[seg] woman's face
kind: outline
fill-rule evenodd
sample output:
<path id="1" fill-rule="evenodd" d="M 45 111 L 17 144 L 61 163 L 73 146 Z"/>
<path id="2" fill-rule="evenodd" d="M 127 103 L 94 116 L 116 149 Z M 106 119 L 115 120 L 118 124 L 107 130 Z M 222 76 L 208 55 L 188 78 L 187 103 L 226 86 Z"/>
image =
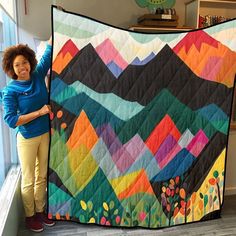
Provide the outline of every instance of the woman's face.
<path id="1" fill-rule="evenodd" d="M 23 80 L 29 80 L 30 78 L 30 71 L 31 69 L 29 61 L 22 55 L 17 55 L 19 56 L 16 56 L 13 62 L 13 67 L 14 71 L 18 78 L 16 79 Z"/>

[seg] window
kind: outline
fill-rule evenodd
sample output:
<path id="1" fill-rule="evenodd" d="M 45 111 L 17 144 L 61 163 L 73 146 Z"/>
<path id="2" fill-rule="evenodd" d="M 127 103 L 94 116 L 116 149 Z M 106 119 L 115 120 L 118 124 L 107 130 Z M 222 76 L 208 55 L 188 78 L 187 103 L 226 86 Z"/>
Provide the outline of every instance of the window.
<path id="1" fill-rule="evenodd" d="M 12 19 L 16 20 L 15 7 L 15 0 L 0 0 L 0 4 L 4 10 Z"/>
<path id="2" fill-rule="evenodd" d="M 15 134 L 14 130 L 10 130 L 6 125 L 3 120 L 3 108 L 0 104 L 0 190 L 6 175 L 12 165 L 18 163 L 17 157 L 16 146 L 16 141 Z M 13 0 L 9 1 L 10 0 L 0 0 L 0 61 L 2 61 L 2 56 L 3 50 L 7 47 L 11 45 L 15 45 L 17 42 L 16 26 L 15 17 L 12 17 L 15 11 L 15 5 Z M 5 87 L 9 80 L 4 73 L 0 65 L 0 90 Z M 4 3 L 4 9 L 3 6 L 3 1 Z"/>

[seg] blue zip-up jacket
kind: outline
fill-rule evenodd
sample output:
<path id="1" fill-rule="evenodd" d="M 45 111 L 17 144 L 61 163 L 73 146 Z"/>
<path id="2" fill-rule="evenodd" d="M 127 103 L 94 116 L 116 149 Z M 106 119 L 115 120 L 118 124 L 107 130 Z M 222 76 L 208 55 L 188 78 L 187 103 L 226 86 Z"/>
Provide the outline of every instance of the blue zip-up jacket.
<path id="1" fill-rule="evenodd" d="M 48 92 L 45 83 L 45 77 L 50 67 L 51 61 L 51 54 L 52 46 L 47 45 L 46 49 L 42 57 L 34 70 L 31 75 L 30 80 L 26 81 L 22 81 L 12 80 L 3 90 L 2 94 L 2 98 L 4 110 L 4 119 L 8 126 L 12 128 L 16 128 L 16 124 L 20 115 L 22 115 L 30 113 L 40 109 L 43 105 L 48 104 Z M 26 124 L 17 127 L 17 132 L 20 132 L 24 138 L 30 138 L 38 136 L 43 134 L 49 131 L 49 118 L 48 114 L 46 114 L 37 118 Z"/>

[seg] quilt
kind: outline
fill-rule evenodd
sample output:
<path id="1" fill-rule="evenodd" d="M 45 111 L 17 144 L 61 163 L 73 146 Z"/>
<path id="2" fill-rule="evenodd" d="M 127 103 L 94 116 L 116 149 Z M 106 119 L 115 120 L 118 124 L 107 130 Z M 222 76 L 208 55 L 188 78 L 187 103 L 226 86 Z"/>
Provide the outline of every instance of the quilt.
<path id="1" fill-rule="evenodd" d="M 52 6 L 53 51 L 50 92 L 51 116 L 51 135 L 48 183 L 48 216 L 52 219 L 73 221 L 83 223 L 109 226 L 158 228 L 217 218 L 220 217 L 224 196 L 225 168 L 227 148 L 236 66 L 236 21 L 232 20 L 204 29 L 175 33 L 138 33 L 112 26 L 82 15 L 58 10 Z"/>

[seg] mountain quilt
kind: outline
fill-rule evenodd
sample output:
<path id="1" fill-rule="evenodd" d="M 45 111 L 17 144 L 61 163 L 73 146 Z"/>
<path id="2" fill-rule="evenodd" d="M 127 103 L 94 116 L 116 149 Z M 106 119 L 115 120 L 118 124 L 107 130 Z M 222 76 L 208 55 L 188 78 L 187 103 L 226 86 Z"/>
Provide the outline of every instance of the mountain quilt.
<path id="1" fill-rule="evenodd" d="M 109 226 L 159 228 L 220 217 L 224 196 L 225 166 L 236 65 L 236 21 L 232 20 L 209 28 L 177 33 L 137 33 L 111 26 L 84 16 L 65 11 L 61 11 L 52 6 L 53 51 L 50 92 L 51 116 L 51 137 L 48 182 L 48 215 L 50 219 L 69 220 L 84 223 L 104 225 Z"/>

